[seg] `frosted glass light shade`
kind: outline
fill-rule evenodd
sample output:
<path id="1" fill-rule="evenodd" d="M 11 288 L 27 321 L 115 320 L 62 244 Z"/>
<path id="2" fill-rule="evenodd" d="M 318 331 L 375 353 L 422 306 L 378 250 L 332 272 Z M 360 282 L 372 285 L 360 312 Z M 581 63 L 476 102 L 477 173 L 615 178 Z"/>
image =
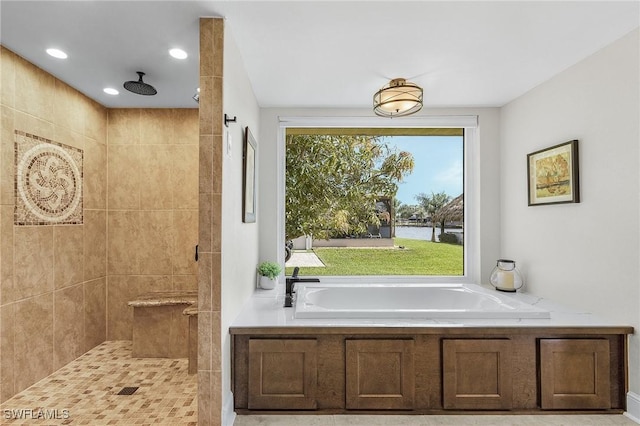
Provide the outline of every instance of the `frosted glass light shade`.
<path id="1" fill-rule="evenodd" d="M 373 108 L 376 115 L 390 118 L 410 115 L 419 111 L 423 105 L 423 90 L 414 83 L 408 82 L 402 78 L 398 78 L 392 80 L 375 94 L 373 98 Z"/>

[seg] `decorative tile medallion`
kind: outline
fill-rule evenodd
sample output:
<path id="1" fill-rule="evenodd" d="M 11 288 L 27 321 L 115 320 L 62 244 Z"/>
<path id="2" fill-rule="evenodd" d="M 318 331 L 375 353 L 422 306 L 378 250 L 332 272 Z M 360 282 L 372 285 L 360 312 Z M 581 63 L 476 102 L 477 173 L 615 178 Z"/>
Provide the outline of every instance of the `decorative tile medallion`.
<path id="1" fill-rule="evenodd" d="M 83 224 L 82 188 L 83 172 L 83 150 L 16 130 L 15 135 L 15 195 L 16 199 L 14 221 L 15 225 Z"/>

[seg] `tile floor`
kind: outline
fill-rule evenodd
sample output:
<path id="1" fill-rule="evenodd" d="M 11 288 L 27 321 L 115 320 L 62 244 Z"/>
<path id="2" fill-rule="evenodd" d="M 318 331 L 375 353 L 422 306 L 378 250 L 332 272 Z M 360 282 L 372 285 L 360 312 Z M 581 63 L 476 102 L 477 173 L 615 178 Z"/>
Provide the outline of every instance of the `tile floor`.
<path id="1" fill-rule="evenodd" d="M 197 375 L 187 375 L 187 359 L 131 358 L 131 341 L 108 341 L 98 346 L 64 367 L 0 405 L 0 425 L 89 425 L 93 426 L 112 425 L 197 425 Z M 124 387 L 140 387 L 133 395 L 117 395 Z"/>
<path id="2" fill-rule="evenodd" d="M 131 341 L 109 341 L 98 346 L 66 366 L 0 405 L 0 425 L 88 425 L 92 426 L 113 425 L 126 426 L 135 425 L 161 425 L 184 426 L 197 425 L 197 375 L 187 375 L 187 360 L 140 358 L 131 358 Z M 433 415 L 426 416 L 392 415 L 252 415 L 248 416 L 237 416 L 234 426 L 427 426 L 435 425 L 464 426 L 470 425 L 489 426 L 521 425 L 526 426 L 579 426 L 638 425 L 622 415 Z M 125 387 L 140 387 L 131 395 L 117 395 Z"/>

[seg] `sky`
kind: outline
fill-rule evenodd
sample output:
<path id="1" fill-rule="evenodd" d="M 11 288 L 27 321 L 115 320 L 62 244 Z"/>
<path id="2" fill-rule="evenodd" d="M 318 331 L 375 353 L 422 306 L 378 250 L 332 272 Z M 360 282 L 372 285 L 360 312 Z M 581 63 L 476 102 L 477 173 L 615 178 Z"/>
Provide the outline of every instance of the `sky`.
<path id="1" fill-rule="evenodd" d="M 422 192 L 430 196 L 432 191 L 435 193 L 444 192 L 452 198 L 454 198 L 463 193 L 463 136 L 390 136 L 383 138 L 385 142 L 395 146 L 401 151 L 407 151 L 413 154 L 414 160 L 414 171 L 399 184 L 399 188 L 396 198 L 404 204 L 418 204 L 414 196 Z"/>

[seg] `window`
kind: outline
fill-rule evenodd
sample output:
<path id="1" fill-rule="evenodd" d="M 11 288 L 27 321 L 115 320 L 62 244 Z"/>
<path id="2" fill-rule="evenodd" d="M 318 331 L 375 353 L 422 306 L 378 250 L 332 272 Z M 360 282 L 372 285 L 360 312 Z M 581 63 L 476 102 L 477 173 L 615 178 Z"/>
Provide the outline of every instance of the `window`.
<path id="1" fill-rule="evenodd" d="M 281 119 L 282 179 L 282 215 L 279 222 L 281 233 L 294 240 L 294 255 L 287 264 L 289 274 L 293 266 L 301 266 L 301 274 L 336 277 L 342 280 L 471 281 L 476 269 L 474 252 L 476 231 L 470 225 L 478 215 L 471 208 L 474 199 L 473 170 L 473 143 L 476 117 L 436 117 L 413 120 L 403 119 L 398 127 L 360 126 L 357 118 L 353 126 L 345 126 L 346 119 Z"/>

